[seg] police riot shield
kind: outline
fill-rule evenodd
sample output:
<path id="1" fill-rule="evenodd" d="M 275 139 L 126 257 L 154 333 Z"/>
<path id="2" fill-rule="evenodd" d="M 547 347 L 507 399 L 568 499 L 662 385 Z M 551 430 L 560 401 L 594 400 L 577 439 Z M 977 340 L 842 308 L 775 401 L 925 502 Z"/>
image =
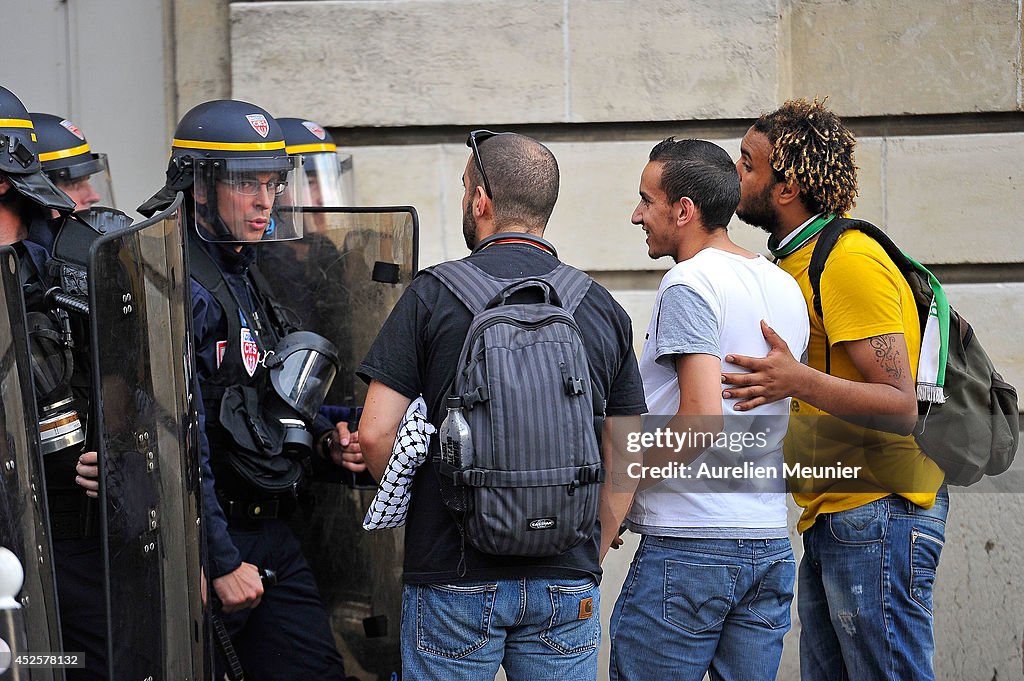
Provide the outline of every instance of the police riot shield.
<path id="1" fill-rule="evenodd" d="M 106 566 L 106 593 L 109 618 L 107 645 L 110 679 L 197 680 L 207 677 L 202 608 L 200 554 L 200 522 L 201 501 L 198 453 L 198 428 L 193 390 L 190 300 L 179 195 L 172 207 L 148 220 L 98 238 L 90 249 L 88 276 L 95 421 L 101 478 L 102 539 Z"/>
<path id="2" fill-rule="evenodd" d="M 38 420 L 31 375 L 25 310 L 19 277 L 17 255 L 11 247 L 2 247 L 0 251 L 0 294 L 5 302 L 6 312 L 0 315 L 0 545 L 12 551 L 18 559 L 24 572 L 24 582 L 16 598 L 21 607 L 0 612 L 0 638 L 14 655 L 19 652 L 62 651 L 60 636 L 51 542 L 49 535 L 41 456 L 38 443 Z M 64 679 L 63 672 L 57 669 L 31 669 L 31 679 Z M 29 678 L 29 669 L 11 669 L 7 674 L 0 672 L 0 678 Z"/>
<path id="3" fill-rule="evenodd" d="M 417 271 L 418 219 L 414 208 L 305 208 L 305 234 L 301 240 L 264 245 L 259 250 L 259 270 L 269 282 L 275 298 L 296 327 L 323 335 L 336 346 L 342 363 L 321 412 L 334 420 L 344 417 L 355 431 L 358 415 L 341 408 L 362 406 L 367 388 L 354 373 L 398 299 Z M 292 527 L 303 544 L 304 554 L 313 570 L 349 675 L 362 679 L 389 679 L 400 670 L 399 629 L 401 614 L 401 577 L 404 536 L 401 529 L 368 533 L 360 527 L 376 486 L 368 475 L 353 476 L 338 468 L 313 480 L 308 501 L 292 518 Z"/>

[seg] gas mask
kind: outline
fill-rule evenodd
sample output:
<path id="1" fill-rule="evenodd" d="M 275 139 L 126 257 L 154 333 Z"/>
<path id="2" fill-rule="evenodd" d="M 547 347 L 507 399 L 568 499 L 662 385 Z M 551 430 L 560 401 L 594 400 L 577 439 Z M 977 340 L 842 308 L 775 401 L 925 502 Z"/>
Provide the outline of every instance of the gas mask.
<path id="1" fill-rule="evenodd" d="M 339 361 L 335 347 L 326 339 L 312 332 L 300 331 L 286 335 L 264 361 L 274 391 L 267 396 L 266 413 L 281 423 L 284 428 L 283 454 L 295 458 L 303 458 L 312 454 L 313 436 L 309 430 L 339 368 Z"/>
<path id="2" fill-rule="evenodd" d="M 73 371 L 72 346 L 70 326 L 67 314 L 61 310 L 56 310 L 52 316 L 38 312 L 29 313 L 28 318 L 32 374 L 36 393 L 39 421 L 39 431 L 42 454 L 47 455 L 82 445 L 85 440 L 85 432 L 74 406 L 74 397 L 71 390 L 71 378 Z"/>
<path id="3" fill-rule="evenodd" d="M 313 437 L 310 428 L 338 369 L 339 361 L 334 346 L 321 336 L 310 332 L 296 332 L 286 335 L 264 359 L 272 389 L 259 391 L 253 386 L 235 385 L 225 390 L 220 407 L 220 422 L 234 443 L 228 458 L 237 474 L 250 485 L 268 492 L 278 492 L 291 487 L 301 478 L 304 462 L 310 459 L 313 451 Z"/>

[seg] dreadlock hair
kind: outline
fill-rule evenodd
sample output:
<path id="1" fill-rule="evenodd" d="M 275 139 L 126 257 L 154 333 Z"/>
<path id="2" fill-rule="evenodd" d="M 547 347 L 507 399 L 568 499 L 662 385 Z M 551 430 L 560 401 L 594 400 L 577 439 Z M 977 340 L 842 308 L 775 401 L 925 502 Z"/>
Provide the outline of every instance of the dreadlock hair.
<path id="1" fill-rule="evenodd" d="M 801 99 L 787 101 L 776 111 L 762 115 L 754 124 L 754 129 L 766 135 L 772 146 L 770 163 L 779 182 L 796 183 L 801 189 L 801 201 L 809 212 L 841 215 L 851 210 L 858 192 L 854 149 L 856 140 L 837 115 L 825 108 L 825 101 Z"/>

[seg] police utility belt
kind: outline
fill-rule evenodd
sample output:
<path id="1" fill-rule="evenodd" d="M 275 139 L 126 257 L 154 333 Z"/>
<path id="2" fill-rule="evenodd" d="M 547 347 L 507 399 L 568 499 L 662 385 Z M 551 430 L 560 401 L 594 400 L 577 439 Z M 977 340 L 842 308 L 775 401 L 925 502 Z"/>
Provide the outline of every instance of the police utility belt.
<path id="1" fill-rule="evenodd" d="M 217 497 L 225 514 L 229 521 L 258 521 L 282 518 L 287 519 L 295 509 L 296 503 L 287 498 L 271 497 L 254 500 L 232 499 L 225 490 L 217 489 Z"/>

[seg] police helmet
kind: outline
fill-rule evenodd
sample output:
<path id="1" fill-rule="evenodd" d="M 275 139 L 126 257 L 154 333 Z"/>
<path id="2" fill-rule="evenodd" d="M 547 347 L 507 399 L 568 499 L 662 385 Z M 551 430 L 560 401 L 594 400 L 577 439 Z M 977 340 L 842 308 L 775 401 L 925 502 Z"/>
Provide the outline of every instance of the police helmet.
<path id="1" fill-rule="evenodd" d="M 61 211 L 70 211 L 74 209 L 74 202 L 54 185 L 41 171 L 41 166 L 37 151 L 37 143 L 34 127 L 26 108 L 15 94 L 0 85 L 0 173 L 8 179 L 16 192 L 33 202 L 41 206 Z"/>
<path id="2" fill-rule="evenodd" d="M 305 190 L 305 175 L 295 171 L 302 159 L 287 155 L 283 134 L 276 120 L 260 106 L 237 100 L 214 100 L 198 105 L 185 114 L 175 130 L 164 188 L 138 208 L 141 213 L 149 215 L 169 205 L 177 191 L 191 190 L 199 234 L 205 239 L 230 243 L 253 243 L 300 238 L 302 234 L 302 215 L 295 197 L 301 197 Z"/>
<path id="3" fill-rule="evenodd" d="M 113 206 L 112 187 L 107 156 L 92 151 L 82 131 L 71 121 L 55 115 L 43 113 L 30 113 L 36 131 L 38 154 L 43 172 L 61 189 L 76 201 L 76 210 L 85 210 L 94 205 Z"/>
<path id="4" fill-rule="evenodd" d="M 345 206 L 354 204 L 352 155 L 338 156 L 336 145 L 330 134 L 316 122 L 300 118 L 278 118 L 286 143 L 286 150 L 289 155 L 301 155 L 309 191 L 301 203 L 306 206 Z"/>

